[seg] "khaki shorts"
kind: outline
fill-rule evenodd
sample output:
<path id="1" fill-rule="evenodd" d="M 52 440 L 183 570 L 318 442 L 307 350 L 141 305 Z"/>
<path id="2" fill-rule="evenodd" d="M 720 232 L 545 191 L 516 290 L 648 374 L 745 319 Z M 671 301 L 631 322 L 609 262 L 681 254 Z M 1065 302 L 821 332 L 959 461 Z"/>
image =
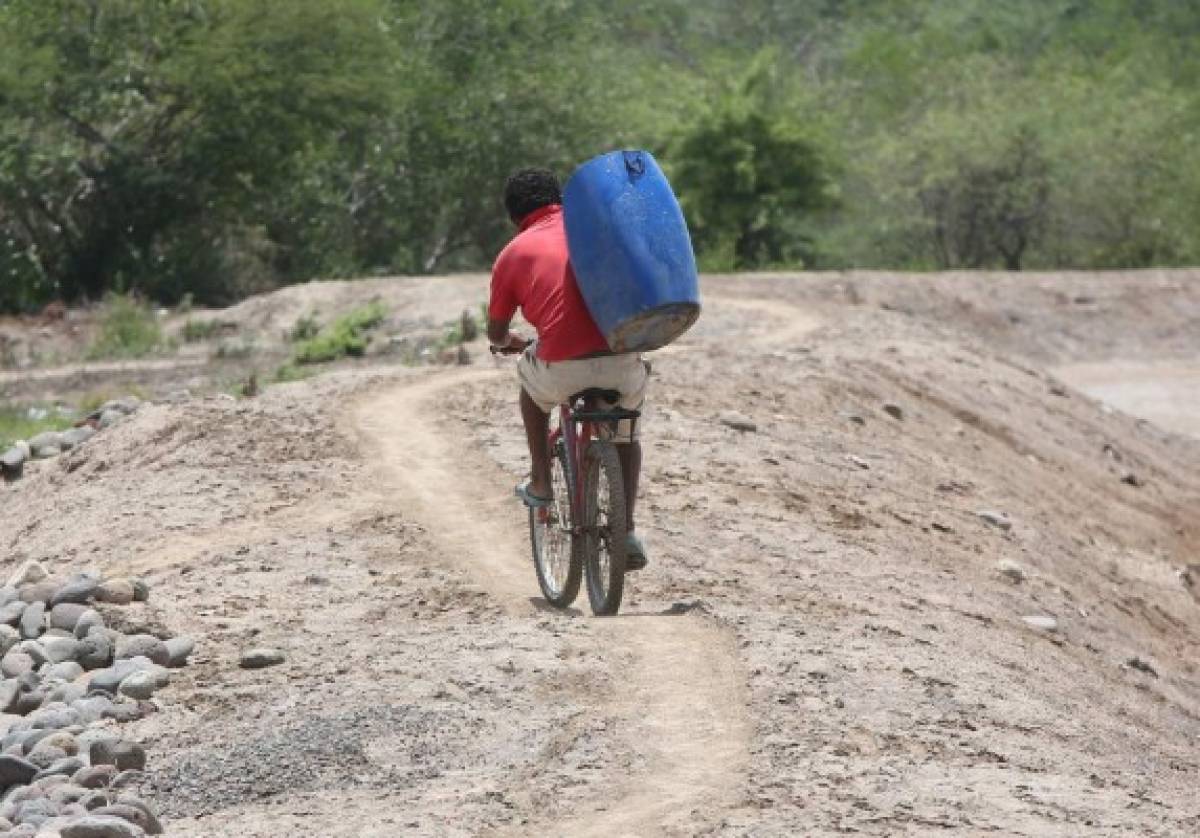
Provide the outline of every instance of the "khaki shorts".
<path id="1" fill-rule="evenodd" d="M 613 389 L 621 393 L 618 406 L 631 410 L 643 409 L 646 388 L 649 376 L 648 367 L 637 353 L 633 353 L 557 362 L 546 362 L 536 357 L 536 342 L 525 350 L 517 364 L 521 385 L 540 409 L 548 414 L 572 395 L 587 388 Z M 615 439 L 618 443 L 636 440 L 643 418 L 635 421 L 625 420 L 620 423 Z"/>

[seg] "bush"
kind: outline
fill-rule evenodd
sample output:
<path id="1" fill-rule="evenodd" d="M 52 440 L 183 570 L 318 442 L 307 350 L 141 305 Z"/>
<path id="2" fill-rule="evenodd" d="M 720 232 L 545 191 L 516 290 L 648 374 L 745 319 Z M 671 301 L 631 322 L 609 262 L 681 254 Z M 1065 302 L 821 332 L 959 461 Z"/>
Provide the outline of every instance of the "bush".
<path id="1" fill-rule="evenodd" d="M 367 340 L 364 333 L 376 327 L 386 318 L 387 310 L 381 303 L 376 301 L 339 318 L 313 338 L 298 343 L 293 354 L 293 364 L 311 364 L 331 361 L 348 356 L 359 357 L 366 353 Z"/>
<path id="2" fill-rule="evenodd" d="M 89 359 L 112 359 L 145 357 L 161 350 L 165 344 L 162 331 L 155 314 L 149 306 L 132 296 L 111 294 L 106 299 L 102 316 L 99 335 L 86 354 Z"/>
<path id="3" fill-rule="evenodd" d="M 320 330 L 319 324 L 314 315 L 306 315 L 297 319 L 297 320 L 288 334 L 288 338 L 292 342 L 306 341 L 316 337 Z"/>
<path id="4" fill-rule="evenodd" d="M 218 333 L 222 327 L 218 320 L 195 320 L 189 319 L 185 324 L 182 330 L 182 337 L 186 343 L 192 343 L 210 339 Z"/>

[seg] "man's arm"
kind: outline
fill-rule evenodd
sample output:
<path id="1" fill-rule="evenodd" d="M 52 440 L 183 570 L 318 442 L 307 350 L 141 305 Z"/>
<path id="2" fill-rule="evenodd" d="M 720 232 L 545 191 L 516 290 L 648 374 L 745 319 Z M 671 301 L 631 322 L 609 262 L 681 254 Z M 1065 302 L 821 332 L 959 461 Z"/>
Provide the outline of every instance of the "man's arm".
<path id="1" fill-rule="evenodd" d="M 490 342 L 493 346 L 504 346 L 507 342 L 510 331 L 511 318 L 503 320 L 493 319 L 489 317 L 487 327 L 487 335 Z"/>

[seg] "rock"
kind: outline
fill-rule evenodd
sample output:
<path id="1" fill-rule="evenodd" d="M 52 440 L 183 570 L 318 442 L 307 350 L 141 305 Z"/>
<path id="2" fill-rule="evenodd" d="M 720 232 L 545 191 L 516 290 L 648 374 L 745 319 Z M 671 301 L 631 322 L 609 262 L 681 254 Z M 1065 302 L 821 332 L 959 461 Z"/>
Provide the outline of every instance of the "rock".
<path id="1" fill-rule="evenodd" d="M 43 779 L 55 776 L 70 777 L 86 765 L 84 761 L 78 757 L 69 756 L 56 760 L 42 770 L 36 779 Z"/>
<path id="2" fill-rule="evenodd" d="M 39 641 L 32 640 L 24 640 L 16 648 L 29 656 L 33 661 L 35 670 L 50 662 L 49 658 Z"/>
<path id="3" fill-rule="evenodd" d="M 847 454 L 845 458 L 849 462 L 859 468 L 865 470 L 869 470 L 871 467 L 869 463 L 862 458 L 855 455 Z"/>
<path id="4" fill-rule="evenodd" d="M 1020 619 L 1027 625 L 1033 628 L 1049 632 L 1056 632 L 1058 629 L 1058 623 L 1056 619 L 1052 617 L 1040 615 L 1035 615 L 1031 616 L 1024 616 Z"/>
<path id="5" fill-rule="evenodd" d="M 92 611 L 86 605 L 75 603 L 63 602 L 53 606 L 50 613 L 50 627 L 73 633 L 81 616 Z"/>
<path id="6" fill-rule="evenodd" d="M 135 594 L 134 585 L 130 580 L 118 578 L 104 581 L 98 587 L 95 592 L 95 597 L 98 602 L 120 605 L 126 605 L 134 601 Z"/>
<path id="7" fill-rule="evenodd" d="M 0 788 L 6 789 L 15 785 L 28 785 L 39 772 L 38 767 L 24 759 L 9 755 L 0 755 Z"/>
<path id="8" fill-rule="evenodd" d="M 108 429 L 119 423 L 125 418 L 125 414 L 117 410 L 110 409 L 102 411 L 98 424 L 100 430 Z"/>
<path id="9" fill-rule="evenodd" d="M 55 606 L 62 603 L 70 603 L 77 604 L 86 603 L 96 592 L 100 584 L 99 580 L 88 576 L 81 576 L 71 580 L 58 589 L 53 596 L 50 605 Z"/>
<path id="10" fill-rule="evenodd" d="M 94 671 L 89 679 L 88 692 L 102 691 L 116 695 L 121 682 L 132 673 L 144 667 L 135 660 L 116 660 L 111 667 Z M 147 659 L 143 658 L 139 660 L 149 663 Z M 90 637 L 84 641 L 94 639 Z"/>
<path id="11" fill-rule="evenodd" d="M 163 834 L 163 827 L 153 807 L 139 798 L 131 794 L 121 794 L 116 801 L 117 805 L 128 806 L 141 810 L 146 818 L 145 823 L 139 822 L 140 826 L 150 835 Z"/>
<path id="12" fill-rule="evenodd" d="M 146 763 L 146 753 L 140 744 L 127 740 L 120 740 L 116 742 L 100 741 L 92 744 L 89 754 L 91 765 L 113 765 L 120 771 L 134 770 L 139 771 L 144 770 Z"/>
<path id="13" fill-rule="evenodd" d="M 47 798 L 38 797 L 33 799 L 25 800 L 15 806 L 13 820 L 19 824 L 27 824 L 37 826 L 54 817 L 58 814 L 59 807 Z"/>
<path id="14" fill-rule="evenodd" d="M 180 668 L 186 665 L 188 658 L 194 650 L 195 642 L 191 637 L 181 636 L 165 641 L 169 656 L 166 666 L 173 668 Z"/>
<path id="15" fill-rule="evenodd" d="M 8 603 L 0 607 L 0 623 L 10 626 L 17 626 L 27 606 L 26 602 L 20 600 Z"/>
<path id="16" fill-rule="evenodd" d="M 48 603 L 56 591 L 58 586 L 55 583 L 48 581 L 47 581 L 24 586 L 20 589 L 19 594 L 20 599 L 26 603 L 40 602 L 44 604 Z"/>
<path id="17" fill-rule="evenodd" d="M 139 827 L 148 834 L 162 834 L 162 828 L 156 817 L 152 820 L 148 812 L 140 808 L 127 804 L 118 803 L 95 810 L 93 814 L 97 816 L 110 816 L 120 818 Z"/>
<path id="18" fill-rule="evenodd" d="M 96 765 L 82 768 L 73 775 L 71 779 L 72 783 L 85 789 L 99 789 L 106 788 L 119 771 L 114 765 Z"/>
<path id="19" fill-rule="evenodd" d="M 141 828 L 121 818 L 108 815 L 98 815 L 93 812 L 85 817 L 79 819 L 61 828 L 60 833 L 62 838 L 141 838 L 146 834 Z"/>
<path id="20" fill-rule="evenodd" d="M 109 796 L 105 791 L 95 790 L 90 790 L 77 802 L 87 811 L 91 811 L 109 805 L 110 800 Z"/>
<path id="21" fill-rule="evenodd" d="M 59 760 L 66 759 L 69 755 L 59 747 L 48 744 L 43 740 L 36 745 L 26 756 L 27 761 L 37 766 L 40 770 L 45 769 Z"/>
<path id="22" fill-rule="evenodd" d="M 113 660 L 113 648 L 107 637 L 102 634 L 91 633 L 79 642 L 78 654 L 76 659 L 85 670 L 97 670 L 108 666 Z"/>
<path id="23" fill-rule="evenodd" d="M 904 416 L 903 410 L 900 406 L 893 403 L 886 403 L 882 406 L 882 410 L 890 416 L 897 420 L 903 420 Z"/>
<path id="24" fill-rule="evenodd" d="M 104 618 L 98 612 L 89 609 L 82 614 L 78 619 L 74 628 L 74 633 L 77 639 L 84 639 L 91 633 L 93 628 L 105 629 Z"/>
<path id="25" fill-rule="evenodd" d="M 21 618 L 18 626 L 22 637 L 26 639 L 36 639 L 42 634 L 45 628 L 45 605 L 41 602 L 32 602 L 26 608 Z"/>
<path id="26" fill-rule="evenodd" d="M 5 481 L 11 482 L 22 477 L 24 466 L 27 460 L 27 453 L 21 448 L 14 446 L 0 456 L 0 473 Z"/>
<path id="27" fill-rule="evenodd" d="M 1020 583 L 1026 580 L 1026 574 L 1023 568 L 1017 563 L 1011 560 L 1004 559 L 997 562 L 997 569 L 1001 575 L 1016 583 Z"/>
<path id="28" fill-rule="evenodd" d="M 63 432 L 60 437 L 62 450 L 71 450 L 83 444 L 89 440 L 95 435 L 96 431 L 89 426 L 85 425 L 80 427 L 72 428 Z"/>
<path id="29" fill-rule="evenodd" d="M 114 705 L 112 699 L 100 694 L 94 695 L 85 695 L 71 702 L 69 706 L 79 714 L 80 723 L 87 725 L 98 721 L 106 717 L 106 713 L 110 712 Z"/>
<path id="30" fill-rule="evenodd" d="M 1012 523 L 1004 513 L 996 511 L 984 510 L 975 513 L 979 518 L 991 525 L 997 527 L 1003 531 L 1009 531 L 1012 527 Z"/>
<path id="31" fill-rule="evenodd" d="M 39 642 L 49 662 L 53 664 L 76 660 L 81 652 L 82 642 L 73 638 L 51 637 L 43 637 Z"/>
<path id="32" fill-rule="evenodd" d="M 96 743 L 103 742 L 114 744 L 119 741 L 120 737 L 111 726 L 94 726 L 84 730 L 76 736 L 80 754 L 90 756 L 91 750 Z"/>
<path id="33" fill-rule="evenodd" d="M 67 782 L 54 786 L 49 789 L 47 796 L 52 800 L 62 806 L 77 802 L 88 793 L 88 790 L 81 787 L 71 782 Z"/>
<path id="34" fill-rule="evenodd" d="M 62 435 L 58 432 L 49 431 L 37 435 L 28 441 L 32 457 L 36 459 L 43 459 L 61 453 L 62 445 Z"/>
<path id="35" fill-rule="evenodd" d="M 148 585 L 143 579 L 134 579 L 132 581 L 134 588 L 134 600 L 137 602 L 145 602 L 149 600 L 150 590 Z"/>
<path id="36" fill-rule="evenodd" d="M 7 679 L 0 683 L 0 713 L 10 714 L 16 708 L 20 695 L 20 685 L 18 681 L 14 679 Z"/>
<path id="37" fill-rule="evenodd" d="M 74 709 L 64 705 L 47 705 L 30 714 L 29 719 L 33 728 L 55 731 L 74 726 L 79 723 L 79 715 Z"/>
<path id="38" fill-rule="evenodd" d="M 281 650 L 261 647 L 248 650 L 242 653 L 239 664 L 242 669 L 260 669 L 284 663 L 285 657 Z"/>
<path id="39" fill-rule="evenodd" d="M 152 697 L 158 686 L 157 680 L 150 672 L 144 671 L 130 673 L 119 685 L 119 693 L 132 699 L 140 701 L 148 700 Z"/>
<path id="40" fill-rule="evenodd" d="M 79 753 L 79 749 L 77 741 L 71 733 L 63 730 L 59 730 L 49 734 L 43 738 L 37 743 L 37 747 L 54 747 L 59 749 L 69 756 L 75 756 Z"/>
<path id="41" fill-rule="evenodd" d="M 105 712 L 104 718 L 113 720 L 119 723 L 125 723 L 135 721 L 143 717 L 146 713 L 142 710 L 142 706 L 139 702 L 122 700 L 113 702 L 112 706 Z"/>
<path id="42" fill-rule="evenodd" d="M 1152 662 L 1137 656 L 1132 656 L 1126 660 L 1126 666 L 1132 669 L 1148 674 L 1155 678 L 1160 676 Z"/>
<path id="43" fill-rule="evenodd" d="M 757 426 L 755 422 L 742 414 L 735 411 L 726 411 L 721 413 L 718 417 L 719 422 L 728 427 L 741 432 L 757 432 Z"/>
<path id="44" fill-rule="evenodd" d="M 65 682 L 73 682 L 86 671 L 76 660 L 65 660 L 49 667 L 43 674 L 43 680 L 48 681 L 55 680 Z M 68 683 L 63 686 L 70 686 Z M 75 697 L 77 698 L 82 697 L 82 695 Z"/>
<path id="45" fill-rule="evenodd" d="M 6 605 L 16 601 L 20 598 L 16 587 L 6 586 L 0 587 L 0 605 Z"/>
<path id="46" fill-rule="evenodd" d="M 1143 481 L 1135 472 L 1127 471 L 1122 475 L 1121 480 L 1122 483 L 1135 487 L 1139 487 L 1143 486 Z"/>
<path id="47" fill-rule="evenodd" d="M 12 649 L 0 659 L 0 673 L 9 678 L 14 678 L 34 670 L 34 661 L 29 655 L 16 649 Z"/>
<path id="48" fill-rule="evenodd" d="M 152 635 L 144 634 L 138 634 L 125 637 L 116 644 L 116 659 L 120 660 L 144 657 L 159 665 L 166 665 L 170 658 L 170 654 L 165 643 Z"/>
<path id="49" fill-rule="evenodd" d="M 20 641 L 20 636 L 19 631 L 10 625 L 0 623 L 0 656 L 6 653 Z"/>

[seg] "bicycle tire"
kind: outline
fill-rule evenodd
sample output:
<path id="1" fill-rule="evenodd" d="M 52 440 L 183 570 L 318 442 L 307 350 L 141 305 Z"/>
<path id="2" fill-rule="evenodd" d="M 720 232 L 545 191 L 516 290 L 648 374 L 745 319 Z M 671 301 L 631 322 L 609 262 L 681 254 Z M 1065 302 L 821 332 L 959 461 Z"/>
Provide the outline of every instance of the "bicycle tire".
<path id="1" fill-rule="evenodd" d="M 583 535 L 585 575 L 590 605 L 595 616 L 611 616 L 618 612 L 622 599 L 627 559 L 626 550 L 627 522 L 623 475 L 615 444 L 605 440 L 594 440 L 588 447 L 584 459 L 585 478 Z"/>
<path id="2" fill-rule="evenodd" d="M 539 587 L 546 602 L 555 607 L 567 608 L 576 600 L 581 583 L 583 560 L 581 538 L 573 533 L 576 515 L 573 507 L 571 474 L 563 443 L 559 439 L 552 454 L 552 483 L 555 499 L 551 514 L 554 520 L 549 524 L 539 521 L 540 510 L 529 509 L 529 527 L 533 561 Z M 556 584 L 552 570 L 548 565 L 552 558 L 545 554 L 545 537 L 550 535 L 548 528 L 558 526 L 563 537 L 569 539 L 566 576 L 561 585 Z"/>

